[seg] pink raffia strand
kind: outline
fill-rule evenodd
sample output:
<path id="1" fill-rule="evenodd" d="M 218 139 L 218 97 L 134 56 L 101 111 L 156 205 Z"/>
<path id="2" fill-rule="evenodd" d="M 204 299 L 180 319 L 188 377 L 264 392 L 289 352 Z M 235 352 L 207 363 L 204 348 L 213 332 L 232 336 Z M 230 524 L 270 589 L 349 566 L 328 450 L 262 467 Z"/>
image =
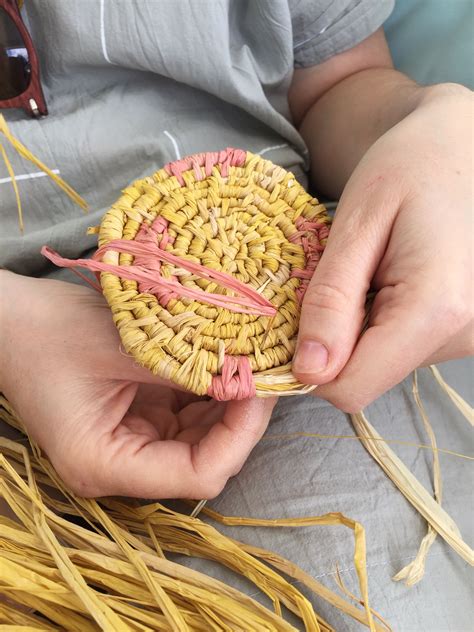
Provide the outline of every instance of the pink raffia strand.
<path id="1" fill-rule="evenodd" d="M 148 293 L 172 292 L 179 296 L 215 305 L 235 312 L 270 317 L 276 315 L 276 309 L 270 302 L 250 287 L 225 273 L 213 270 L 199 264 L 188 261 L 161 249 L 154 241 L 144 242 L 138 242 L 134 240 L 112 240 L 97 250 L 92 259 L 83 259 L 73 260 L 64 258 L 47 246 L 42 247 L 41 253 L 56 265 L 60 267 L 80 267 L 95 272 L 110 272 L 122 278 L 137 281 Z M 184 269 L 203 278 L 214 280 L 222 286 L 234 291 L 238 296 L 229 296 L 218 294 L 183 286 L 177 281 L 164 278 L 156 265 L 156 260 L 168 263 Z M 109 251 L 113 251 L 125 253 L 140 257 L 140 265 L 115 265 L 102 262 L 102 256 Z"/>
<path id="2" fill-rule="evenodd" d="M 208 395 L 219 401 L 238 400 L 249 398 L 255 396 L 256 389 L 249 360 L 246 356 L 233 356 L 225 354 L 221 375 L 213 376 L 210 387 L 208 389 Z"/>
<path id="3" fill-rule="evenodd" d="M 296 289 L 296 293 L 299 303 L 301 304 L 308 286 L 321 257 L 324 247 L 321 243 L 322 240 L 327 239 L 329 232 L 328 226 L 324 223 L 307 220 L 302 217 L 298 217 L 295 223 L 298 231 L 290 237 L 290 241 L 301 245 L 306 256 L 305 269 L 297 268 L 292 271 L 291 276 L 300 279 L 300 286 Z"/>
<path id="4" fill-rule="evenodd" d="M 158 247 L 162 250 L 165 250 L 166 246 L 173 243 L 174 239 L 167 231 L 169 222 L 164 218 L 160 216 L 153 221 L 150 227 L 146 224 L 142 224 L 135 238 L 136 242 L 149 244 L 153 245 L 158 243 Z M 159 259 L 153 259 L 146 255 L 145 257 L 138 255 L 134 257 L 134 265 L 141 266 L 160 273 L 161 263 Z M 155 295 L 162 306 L 166 308 L 170 299 L 179 299 L 179 293 L 168 289 L 156 289 Z M 138 282 L 139 292 L 146 293 L 150 293 L 149 283 Z M 179 280 L 172 274 L 170 279 L 179 284 Z"/>
<path id="5" fill-rule="evenodd" d="M 199 153 L 167 164 L 164 168 L 167 173 L 171 176 L 175 176 L 180 184 L 184 187 L 185 183 L 182 173 L 192 169 L 197 180 L 202 180 L 212 174 L 212 168 L 219 163 L 220 167 L 220 172 L 223 177 L 228 176 L 230 166 L 244 166 L 246 158 L 246 152 L 240 149 L 228 148 L 219 152 L 213 152 Z"/>
<path id="6" fill-rule="evenodd" d="M 89 285 L 95 290 L 100 293 L 102 293 L 102 289 L 99 283 L 94 281 L 83 274 L 77 270 L 71 268 L 71 271 L 84 281 Z"/>

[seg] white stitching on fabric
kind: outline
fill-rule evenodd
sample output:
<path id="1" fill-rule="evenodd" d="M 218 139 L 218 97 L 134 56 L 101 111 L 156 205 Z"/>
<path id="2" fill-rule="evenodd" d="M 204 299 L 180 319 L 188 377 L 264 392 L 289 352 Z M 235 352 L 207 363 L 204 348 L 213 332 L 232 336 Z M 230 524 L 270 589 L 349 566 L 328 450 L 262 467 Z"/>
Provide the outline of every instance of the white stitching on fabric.
<path id="1" fill-rule="evenodd" d="M 372 564 L 367 564 L 366 567 L 367 569 L 372 568 L 379 566 L 387 566 L 395 564 L 399 562 L 408 561 L 412 561 L 417 557 L 412 555 L 400 558 L 393 560 L 381 562 L 377 562 Z M 324 573 L 318 575 L 312 576 L 315 579 L 319 579 L 331 575 L 335 576 L 337 573 L 335 570 Z M 352 572 L 356 571 L 355 567 L 350 567 L 343 569 L 339 569 L 340 573 Z M 438 553 L 430 554 L 426 559 L 431 559 L 433 558 L 443 556 L 443 551 Z M 293 586 L 297 584 L 302 584 L 301 580 L 296 580 L 288 583 Z M 258 591 L 248 595 L 251 598 L 261 594 L 261 591 Z"/>
<path id="2" fill-rule="evenodd" d="M 175 151 L 176 159 L 180 161 L 181 155 L 181 153 L 177 142 L 175 138 L 166 130 L 162 132 L 169 138 L 173 145 L 173 147 Z"/>
<path id="3" fill-rule="evenodd" d="M 263 155 L 271 151 L 287 147 L 290 146 L 286 143 L 284 144 L 283 144 L 272 146 L 265 148 L 258 152 L 256 153 L 259 155 Z"/>
<path id="4" fill-rule="evenodd" d="M 100 0 L 100 31 L 102 50 L 105 60 L 110 64 L 112 64 L 108 54 L 107 49 L 105 35 L 105 0 Z"/>
<path id="5" fill-rule="evenodd" d="M 48 175 L 48 174 L 42 171 L 38 171 L 40 172 L 35 172 L 27 174 L 23 174 L 15 175 L 15 181 L 25 180 L 44 177 Z M 0 178 L 0 184 L 8 183 L 12 181 L 12 177 L 7 177 L 3 178 Z M 60 174 L 60 170 L 57 169 L 50 170 L 55 174 Z"/>

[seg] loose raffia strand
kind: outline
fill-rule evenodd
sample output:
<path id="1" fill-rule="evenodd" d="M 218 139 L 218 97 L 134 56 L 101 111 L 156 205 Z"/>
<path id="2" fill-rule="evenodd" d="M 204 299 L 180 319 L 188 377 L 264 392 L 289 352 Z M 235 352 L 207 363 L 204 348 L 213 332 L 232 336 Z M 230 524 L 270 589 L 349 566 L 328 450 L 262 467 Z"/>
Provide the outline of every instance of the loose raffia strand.
<path id="1" fill-rule="evenodd" d="M 393 578 L 396 581 L 404 580 L 405 584 L 409 586 L 416 584 L 423 578 L 425 571 L 425 565 L 427 556 L 430 549 L 437 537 L 437 533 L 434 529 L 431 524 L 428 524 L 428 530 L 421 542 L 416 557 L 397 573 Z M 441 505 L 442 499 L 442 482 L 440 465 L 436 437 L 428 417 L 419 393 L 417 372 L 416 368 L 413 374 L 413 385 L 412 390 L 415 401 L 420 413 L 426 431 L 429 437 L 433 450 L 433 482 L 434 496 L 437 502 Z"/>
<path id="2" fill-rule="evenodd" d="M 370 439 L 371 441 L 399 445 L 408 446 L 440 453 L 471 461 L 474 461 L 474 457 L 448 449 L 434 447 L 431 445 L 416 443 L 416 442 L 378 437 L 354 435 L 332 434 L 325 434 L 309 432 L 296 432 L 292 433 L 272 434 L 263 436 L 261 441 L 270 440 L 289 440 L 299 438 L 334 439 L 345 439 L 363 441 Z"/>
<path id="3" fill-rule="evenodd" d="M 440 536 L 470 565 L 474 565 L 474 552 L 471 548 L 463 539 L 456 524 L 446 512 L 420 483 L 391 449 L 388 445 L 378 441 L 374 442 L 371 438 L 380 439 L 380 436 L 362 412 L 350 415 L 353 424 L 358 435 L 364 436 L 363 444 L 366 449 L 407 499 L 427 521 Z"/>
<path id="4" fill-rule="evenodd" d="M 443 390 L 444 390 L 456 407 L 471 425 L 474 426 L 474 408 L 468 404 L 450 385 L 446 383 L 437 367 L 434 365 L 430 365 L 430 369 L 434 377 Z"/>
<path id="5" fill-rule="evenodd" d="M 0 113 L 0 131 L 18 153 L 21 156 L 36 165 L 39 169 L 47 174 L 71 199 L 86 211 L 88 210 L 88 204 L 76 191 L 59 176 L 52 171 L 15 137 L 11 133 L 4 117 Z M 2 145 L 0 143 L 0 152 L 5 162 L 8 171 L 12 180 L 12 185 L 14 189 L 17 203 L 19 224 L 20 230 L 23 233 L 24 227 L 22 209 L 19 193 L 12 166 Z"/>
<path id="6" fill-rule="evenodd" d="M 73 260 L 64 258 L 47 246 L 43 246 L 41 253 L 56 265 L 60 267 L 80 267 L 95 272 L 110 272 L 118 275 L 122 278 L 150 284 L 150 292 L 157 288 L 168 290 L 180 296 L 226 308 L 233 312 L 269 316 L 273 316 L 276 311 L 272 304 L 254 290 L 225 273 L 216 271 L 206 268 L 202 265 L 187 261 L 170 253 L 146 244 L 142 244 L 129 240 L 115 240 L 100 248 L 95 254 L 93 259 L 81 259 Z M 103 254 L 108 251 L 115 251 L 148 257 L 152 260 L 156 259 L 170 263 L 187 270 L 203 278 L 216 279 L 222 286 L 233 290 L 240 295 L 235 297 L 194 290 L 174 281 L 170 281 L 164 278 L 159 271 L 151 270 L 146 264 L 124 266 L 105 263 L 100 260 Z"/>

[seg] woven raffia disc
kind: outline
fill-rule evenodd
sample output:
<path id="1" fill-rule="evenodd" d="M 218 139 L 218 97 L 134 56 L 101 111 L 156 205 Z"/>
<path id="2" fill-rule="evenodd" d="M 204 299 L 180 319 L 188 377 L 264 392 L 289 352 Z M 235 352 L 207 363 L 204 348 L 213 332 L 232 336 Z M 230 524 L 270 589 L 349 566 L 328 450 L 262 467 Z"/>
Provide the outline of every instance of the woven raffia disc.
<path id="1" fill-rule="evenodd" d="M 117 265 L 147 271 L 147 278 L 132 280 L 131 275 L 101 272 L 101 284 L 126 351 L 154 373 L 200 395 L 208 394 L 219 399 L 242 398 L 250 394 L 265 395 L 300 393 L 306 390 L 291 374 L 291 360 L 294 353 L 301 299 L 327 240 L 329 220 L 325 208 L 306 192 L 291 173 L 249 152 L 229 149 L 221 152 L 194 155 L 167 165 L 152 176 L 133 182 L 104 216 L 99 232 L 100 260 L 115 270 Z M 202 268 L 194 268 L 188 264 L 197 264 L 208 270 L 220 272 L 237 281 L 238 288 L 230 288 L 219 278 L 208 278 Z M 110 242 L 115 240 L 133 240 L 128 251 L 119 244 L 116 250 Z M 224 305 L 212 304 L 216 296 L 228 302 Z M 251 297 L 243 297 L 242 287 L 250 289 Z M 167 253 L 178 258 L 164 261 Z"/>

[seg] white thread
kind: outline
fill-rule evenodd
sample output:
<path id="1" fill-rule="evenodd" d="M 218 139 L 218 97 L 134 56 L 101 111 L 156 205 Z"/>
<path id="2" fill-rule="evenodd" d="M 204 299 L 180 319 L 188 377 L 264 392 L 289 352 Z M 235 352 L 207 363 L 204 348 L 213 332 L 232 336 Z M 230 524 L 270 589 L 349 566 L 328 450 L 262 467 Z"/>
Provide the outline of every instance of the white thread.
<path id="1" fill-rule="evenodd" d="M 413 561 L 417 557 L 412 555 L 413 556 L 407 556 L 393 560 L 381 562 L 370 564 L 366 564 L 366 569 L 382 566 L 394 566 L 395 563 L 407 560 Z M 325 577 L 330 576 L 337 575 L 337 570 L 332 571 L 312 576 L 315 580 Z M 356 572 L 355 566 L 343 569 L 339 569 L 340 574 L 348 572 Z M 287 582 L 292 586 L 304 583 L 300 580 L 294 580 L 294 581 Z M 440 557 L 443 553 L 433 553 L 428 556 L 428 559 L 431 559 L 435 557 Z M 261 594 L 261 592 L 257 591 L 247 596 L 252 598 Z"/>
<path id="2" fill-rule="evenodd" d="M 265 148 L 258 152 L 256 153 L 259 155 L 263 155 L 271 151 L 287 147 L 290 146 L 286 143 L 284 144 L 283 144 L 272 146 Z"/>
<path id="3" fill-rule="evenodd" d="M 176 159 L 180 161 L 181 155 L 178 144 L 175 138 L 166 130 L 162 132 L 169 138 L 173 145 L 174 150 L 176 155 Z"/>
<path id="4" fill-rule="evenodd" d="M 15 176 L 15 181 L 25 180 L 44 177 L 48 175 L 46 172 L 41 171 L 35 172 L 28 174 L 21 174 Z M 13 181 L 11 177 L 0 178 L 0 184 L 8 183 Z M 58 174 L 61 172 L 57 169 L 53 169 L 51 173 Z"/>
<path id="5" fill-rule="evenodd" d="M 100 30 L 102 50 L 105 59 L 109 64 L 113 64 L 112 63 L 108 55 L 106 44 L 105 33 L 105 0 L 100 0 Z"/>

